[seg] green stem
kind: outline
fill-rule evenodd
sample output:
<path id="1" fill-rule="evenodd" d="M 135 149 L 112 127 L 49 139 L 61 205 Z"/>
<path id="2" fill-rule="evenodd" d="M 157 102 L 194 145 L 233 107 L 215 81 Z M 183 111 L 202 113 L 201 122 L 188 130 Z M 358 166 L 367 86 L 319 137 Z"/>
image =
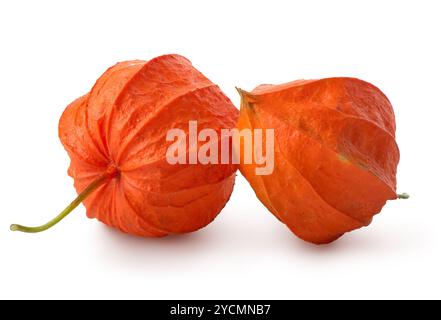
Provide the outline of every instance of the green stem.
<path id="1" fill-rule="evenodd" d="M 403 194 L 397 194 L 397 198 L 400 199 L 409 199 L 410 195 L 406 193 L 401 193 Z"/>
<path id="2" fill-rule="evenodd" d="M 38 233 L 46 230 L 54 226 L 68 215 L 84 200 L 94 191 L 103 184 L 115 175 L 116 170 L 108 170 L 101 175 L 83 190 L 74 201 L 73 201 L 57 216 L 53 219 L 47 223 L 43 225 L 35 227 L 29 227 L 16 224 L 12 224 L 10 227 L 10 231 L 17 231 L 29 233 Z"/>

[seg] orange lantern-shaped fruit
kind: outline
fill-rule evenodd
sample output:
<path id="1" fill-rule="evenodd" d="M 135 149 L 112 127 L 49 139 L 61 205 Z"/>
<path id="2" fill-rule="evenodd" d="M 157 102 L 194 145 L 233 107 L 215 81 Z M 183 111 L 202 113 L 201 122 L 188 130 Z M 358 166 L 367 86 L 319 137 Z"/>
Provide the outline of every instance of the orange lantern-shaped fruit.
<path id="1" fill-rule="evenodd" d="M 238 129 L 274 129 L 274 171 L 267 175 L 256 174 L 256 169 L 260 166 L 254 161 L 248 164 L 244 160 L 244 149 L 242 145 L 240 170 L 252 186 L 257 196 L 272 213 L 302 239 L 317 244 L 329 243 L 338 238 L 346 232 L 369 225 L 374 215 L 380 212 L 387 200 L 396 199 L 396 172 L 399 159 L 399 150 L 395 141 L 395 120 L 392 107 L 386 96 L 376 87 L 366 82 L 352 78 L 331 78 L 322 80 L 298 81 L 280 85 L 261 85 L 250 93 L 239 89 L 242 98 Z"/>
<path id="2" fill-rule="evenodd" d="M 223 128 L 233 128 L 238 118 L 238 111 L 218 87 L 192 66 L 186 58 L 178 55 L 164 55 L 148 61 L 128 61 L 117 64 L 106 71 L 98 80 L 90 92 L 75 101 L 67 107 L 59 122 L 59 136 L 71 160 L 69 175 L 73 177 L 75 187 L 80 196 L 59 215 L 46 225 L 38 227 L 11 226 L 12 231 L 37 232 L 46 230 L 63 218 L 83 201 L 89 218 L 96 218 L 107 225 L 133 235 L 155 237 L 194 231 L 207 225 L 216 217 L 228 200 L 233 188 L 236 166 L 232 164 L 205 164 L 197 163 L 171 164 L 167 159 L 167 150 L 173 142 L 167 140 L 167 131 L 180 128 L 188 136 L 189 121 L 197 121 L 200 129 L 209 128 L 219 131 Z"/>

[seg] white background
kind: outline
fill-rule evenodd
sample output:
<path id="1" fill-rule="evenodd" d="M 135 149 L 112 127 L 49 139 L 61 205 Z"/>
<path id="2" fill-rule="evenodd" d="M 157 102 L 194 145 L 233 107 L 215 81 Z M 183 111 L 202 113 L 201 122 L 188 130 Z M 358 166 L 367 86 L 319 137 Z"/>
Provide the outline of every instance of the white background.
<path id="1" fill-rule="evenodd" d="M 188 1 L 41 1 L 0 1 L 0 8 L 0 298 L 323 298 L 441 298 L 441 252 L 440 167 L 441 15 L 440 1 Z M 389 202 L 370 227 L 349 234 L 331 245 L 318 247 L 299 241 L 260 204 L 247 182 L 239 174 L 232 198 L 215 222 L 197 233 L 154 240 L 136 238 L 119 233 L 85 217 L 85 209 L 81 207 L 56 227 L 45 233 L 33 235 L 9 232 L 9 223 L 41 224 L 56 214 L 75 197 L 72 181 L 66 174 L 69 160 L 58 139 L 57 128 L 59 117 L 67 104 L 89 90 L 98 76 L 117 61 L 132 59 L 149 59 L 164 53 L 179 53 L 189 58 L 197 68 L 223 89 L 237 106 L 239 101 L 234 85 L 249 89 L 261 83 L 279 83 L 302 78 L 319 78 L 331 76 L 355 76 L 374 83 L 388 95 L 395 108 L 397 125 L 397 141 L 401 150 L 397 191 L 411 193 L 410 200 Z"/>

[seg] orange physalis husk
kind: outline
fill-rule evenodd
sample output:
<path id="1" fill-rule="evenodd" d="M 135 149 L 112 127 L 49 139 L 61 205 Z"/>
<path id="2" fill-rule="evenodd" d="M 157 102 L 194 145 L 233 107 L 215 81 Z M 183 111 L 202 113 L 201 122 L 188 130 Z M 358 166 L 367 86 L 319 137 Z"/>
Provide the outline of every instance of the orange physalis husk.
<path id="1" fill-rule="evenodd" d="M 321 244 L 332 242 L 347 232 L 370 224 L 373 216 L 379 212 L 388 200 L 396 199 L 396 172 L 399 159 L 399 150 L 395 141 L 395 120 L 392 107 L 386 96 L 376 87 L 366 82 L 352 78 L 331 78 L 311 81 L 302 80 L 280 85 L 261 85 L 250 93 L 239 89 L 242 98 L 238 129 L 274 129 L 274 171 L 268 175 L 257 175 L 255 170 L 258 166 L 254 161 L 248 164 L 244 163 L 242 145 L 240 170 L 252 186 L 258 198 L 272 213 L 299 237 L 306 241 Z"/>
<path id="2" fill-rule="evenodd" d="M 66 108 L 59 122 L 59 136 L 72 161 L 68 171 L 80 196 L 56 218 L 47 224 L 40 227 L 30 228 L 12 224 L 11 229 L 28 232 L 39 232 L 47 229 L 63 218 L 80 203 L 84 203 L 89 218 L 95 218 L 107 225 L 134 235 L 152 237 L 195 231 L 209 224 L 218 214 L 229 199 L 234 185 L 236 166 L 231 164 L 170 164 L 166 159 L 167 148 L 174 142 L 165 140 L 169 129 L 182 129 L 188 134 L 189 121 L 198 120 L 198 129 L 211 128 L 217 130 L 234 127 L 238 116 L 238 111 L 218 87 L 192 66 L 186 58 L 178 55 L 164 55 L 148 61 L 128 61 L 119 63 L 107 70 L 98 80 L 90 92 L 76 100 Z"/>

